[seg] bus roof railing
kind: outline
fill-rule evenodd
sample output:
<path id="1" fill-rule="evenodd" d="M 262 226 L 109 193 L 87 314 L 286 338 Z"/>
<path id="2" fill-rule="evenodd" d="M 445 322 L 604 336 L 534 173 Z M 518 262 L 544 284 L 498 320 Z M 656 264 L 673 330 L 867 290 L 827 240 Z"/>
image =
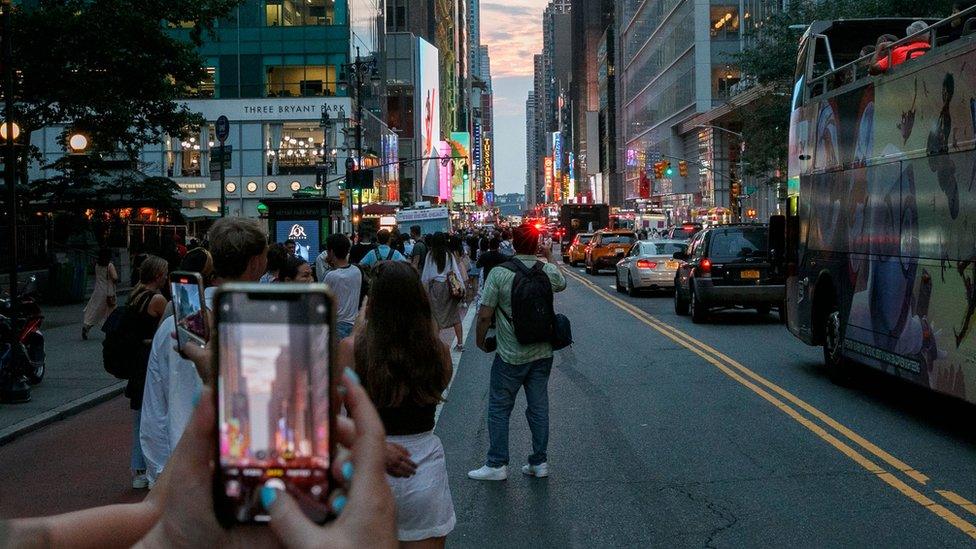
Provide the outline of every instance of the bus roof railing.
<path id="1" fill-rule="evenodd" d="M 878 52 L 874 51 L 839 67 L 833 67 L 833 53 L 829 51 L 829 40 L 827 40 L 828 52 L 832 69 L 811 80 L 808 85 L 811 92 L 811 97 L 822 95 L 835 88 L 854 82 L 865 76 L 870 74 L 870 69 L 878 59 Z M 885 43 L 888 70 L 892 68 L 892 54 L 894 49 L 899 46 L 911 43 L 921 36 L 930 35 L 929 48 L 925 53 L 929 53 L 945 45 L 937 43 L 935 31 L 947 28 L 955 20 L 962 19 L 963 30 L 960 39 L 971 34 L 976 35 L 976 5 L 956 13 L 928 26 L 923 30 L 892 42 Z M 816 33 L 809 35 L 815 37 L 826 36 L 821 33 Z M 864 75 L 859 75 L 859 69 L 864 69 Z M 838 82 L 841 77 L 839 84 L 833 87 L 829 86 Z M 919 57 L 909 57 L 906 61 Z M 875 43 L 876 48 L 881 44 Z M 823 89 L 817 91 L 818 86 Z"/>

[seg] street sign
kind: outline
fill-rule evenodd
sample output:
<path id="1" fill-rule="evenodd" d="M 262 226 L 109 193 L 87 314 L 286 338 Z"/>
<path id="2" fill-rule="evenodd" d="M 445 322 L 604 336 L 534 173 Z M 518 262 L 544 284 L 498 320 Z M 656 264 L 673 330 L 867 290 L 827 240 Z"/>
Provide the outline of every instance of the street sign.
<path id="1" fill-rule="evenodd" d="M 215 131 L 217 139 L 223 144 L 229 136 L 229 120 L 226 116 L 222 115 L 216 120 L 215 127 Z"/>
<path id="2" fill-rule="evenodd" d="M 231 162 L 233 149 L 233 145 L 223 145 L 223 151 L 221 155 L 221 147 L 217 146 L 210 149 L 210 163 L 218 163 L 222 161 L 228 164 Z"/>

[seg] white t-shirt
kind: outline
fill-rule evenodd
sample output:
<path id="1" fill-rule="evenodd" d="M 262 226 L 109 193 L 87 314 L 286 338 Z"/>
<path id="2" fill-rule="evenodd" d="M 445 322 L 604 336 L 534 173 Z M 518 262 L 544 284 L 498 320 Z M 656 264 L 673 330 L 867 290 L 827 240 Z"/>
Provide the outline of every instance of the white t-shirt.
<path id="1" fill-rule="evenodd" d="M 329 286 L 335 295 L 337 304 L 336 321 L 354 323 L 359 311 L 359 303 L 362 286 L 362 272 L 356 266 L 348 266 L 329 271 L 325 276 L 323 282 Z"/>

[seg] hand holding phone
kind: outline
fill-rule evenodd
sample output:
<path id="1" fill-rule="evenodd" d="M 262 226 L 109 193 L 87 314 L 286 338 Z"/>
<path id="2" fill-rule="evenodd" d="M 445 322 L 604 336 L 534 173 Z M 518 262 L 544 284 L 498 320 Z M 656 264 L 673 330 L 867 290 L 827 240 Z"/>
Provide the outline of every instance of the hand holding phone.
<path id="1" fill-rule="evenodd" d="M 321 524 L 332 516 L 327 501 L 336 487 L 328 474 L 334 455 L 334 437 L 337 410 L 333 369 L 333 299 L 324 285 L 281 285 L 233 284 L 221 287 L 215 299 L 216 321 L 218 439 L 216 461 L 218 465 L 214 491 L 215 510 L 221 523 L 228 526 L 237 523 L 267 523 L 271 516 L 260 495 L 265 486 L 288 492 L 300 503 L 306 515 Z"/>
<path id="2" fill-rule="evenodd" d="M 200 346 L 204 345 L 210 338 L 210 320 L 207 312 L 202 278 L 199 273 L 191 272 L 172 272 L 170 276 L 170 286 L 173 302 L 174 317 L 176 329 L 177 348 L 181 353 L 185 352 L 188 344 L 192 342 Z"/>

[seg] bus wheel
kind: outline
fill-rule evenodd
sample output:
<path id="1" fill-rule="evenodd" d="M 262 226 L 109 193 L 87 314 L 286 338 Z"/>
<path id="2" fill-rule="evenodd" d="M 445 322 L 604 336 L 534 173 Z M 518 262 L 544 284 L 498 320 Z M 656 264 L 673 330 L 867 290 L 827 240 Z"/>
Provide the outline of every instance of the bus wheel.
<path id="1" fill-rule="evenodd" d="M 833 304 L 824 318 L 824 339 L 823 348 L 824 360 L 830 379 L 835 383 L 841 385 L 848 385 L 851 381 L 850 365 L 843 355 L 843 340 L 840 313 Z"/>

